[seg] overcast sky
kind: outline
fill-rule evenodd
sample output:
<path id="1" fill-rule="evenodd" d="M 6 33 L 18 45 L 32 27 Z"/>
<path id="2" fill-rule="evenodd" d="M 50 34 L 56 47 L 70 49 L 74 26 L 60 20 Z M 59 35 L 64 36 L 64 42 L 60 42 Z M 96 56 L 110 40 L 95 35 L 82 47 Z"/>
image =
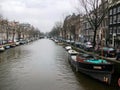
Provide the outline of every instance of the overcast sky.
<path id="1" fill-rule="evenodd" d="M 21 23 L 29 23 L 36 27 L 40 29 L 41 32 L 49 32 L 57 21 L 63 21 L 63 19 L 64 19 L 66 15 L 71 14 L 74 12 L 75 12 L 75 5 L 77 0 L 0 0 L 0 9 L 2 14 L 4 18 L 6 18 L 11 21 L 13 20 L 18 21 Z"/>

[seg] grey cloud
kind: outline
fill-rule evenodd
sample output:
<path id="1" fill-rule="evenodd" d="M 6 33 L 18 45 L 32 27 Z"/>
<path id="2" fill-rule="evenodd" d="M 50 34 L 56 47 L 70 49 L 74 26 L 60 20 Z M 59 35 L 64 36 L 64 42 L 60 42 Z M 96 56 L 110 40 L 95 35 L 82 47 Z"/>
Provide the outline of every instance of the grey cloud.
<path id="1" fill-rule="evenodd" d="M 2 0 L 2 1 L 0 0 L 1 1 L 0 5 L 1 5 L 4 17 L 6 17 L 11 20 L 14 20 L 22 22 L 27 22 L 34 25 L 34 26 L 38 27 L 41 31 L 45 32 L 50 31 L 50 30 L 53 26 L 55 22 L 60 20 L 60 19 L 64 13 L 68 13 L 68 14 L 74 11 L 74 9 L 72 5 L 70 4 L 70 0 Z M 11 5 L 10 7 L 7 5 Z"/>

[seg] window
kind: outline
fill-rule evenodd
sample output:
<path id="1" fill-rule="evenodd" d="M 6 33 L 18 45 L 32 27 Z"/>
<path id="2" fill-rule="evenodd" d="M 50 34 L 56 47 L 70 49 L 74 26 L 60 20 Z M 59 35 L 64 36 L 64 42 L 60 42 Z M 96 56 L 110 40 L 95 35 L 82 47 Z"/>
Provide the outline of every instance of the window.
<path id="1" fill-rule="evenodd" d="M 109 31 L 110 29 L 110 34 L 112 34 L 112 27 L 110 27 L 110 28 Z"/>
<path id="2" fill-rule="evenodd" d="M 118 8 L 118 12 L 120 12 L 120 5 Z"/>
<path id="3" fill-rule="evenodd" d="M 116 24 L 117 19 L 116 16 L 117 15 L 113 16 L 113 24 Z"/>
<path id="4" fill-rule="evenodd" d="M 120 25 L 117 29 L 117 34 L 120 34 Z"/>
<path id="5" fill-rule="evenodd" d="M 116 8 L 113 9 L 113 14 L 116 14 Z"/>
<path id="6" fill-rule="evenodd" d="M 117 23 L 120 23 L 120 14 L 118 14 L 117 21 Z"/>
<path id="7" fill-rule="evenodd" d="M 113 33 L 116 33 L 116 27 L 113 27 Z"/>
<path id="8" fill-rule="evenodd" d="M 112 24 L 112 15 L 110 18 L 110 24 Z"/>
<path id="9" fill-rule="evenodd" d="M 112 15 L 112 9 L 110 9 L 109 14 L 110 15 Z"/>

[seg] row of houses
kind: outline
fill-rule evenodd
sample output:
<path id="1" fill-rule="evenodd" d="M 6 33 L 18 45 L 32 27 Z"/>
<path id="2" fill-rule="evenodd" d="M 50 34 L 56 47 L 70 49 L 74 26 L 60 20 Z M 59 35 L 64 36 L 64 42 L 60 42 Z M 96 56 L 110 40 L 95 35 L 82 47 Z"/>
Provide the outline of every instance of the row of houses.
<path id="1" fill-rule="evenodd" d="M 116 47 L 120 45 L 120 1 L 118 0 L 118 1 L 111 5 L 108 10 L 107 13 L 104 18 L 100 24 L 100 25 L 96 33 L 96 44 L 100 44 L 102 41 L 104 46 L 105 45 L 109 46 L 107 45 L 114 47 Z M 94 31 L 91 26 L 89 22 L 86 18 L 85 15 L 77 14 L 77 16 L 74 12 L 72 15 L 68 15 L 65 19 L 63 24 L 63 28 L 60 31 L 60 37 L 66 39 L 83 42 L 88 41 L 93 42 Z M 106 5 L 108 4 L 106 3 L 105 3 Z"/>
<path id="2" fill-rule="evenodd" d="M 17 40 L 24 39 L 31 39 L 35 37 L 38 37 L 40 35 L 40 31 L 37 29 L 33 27 L 33 26 L 28 23 L 21 23 L 14 21 L 9 21 L 5 19 L 1 18 L 0 19 L 0 44 L 3 44 L 1 43 L 6 42 L 13 41 L 13 42 Z"/>
<path id="3" fill-rule="evenodd" d="M 120 1 L 119 1 L 114 4 L 109 8 L 108 18 L 109 22 L 108 20 L 109 24 L 108 22 L 109 37 L 110 43 L 114 42 L 113 43 L 113 47 L 114 46 L 120 45 Z"/>

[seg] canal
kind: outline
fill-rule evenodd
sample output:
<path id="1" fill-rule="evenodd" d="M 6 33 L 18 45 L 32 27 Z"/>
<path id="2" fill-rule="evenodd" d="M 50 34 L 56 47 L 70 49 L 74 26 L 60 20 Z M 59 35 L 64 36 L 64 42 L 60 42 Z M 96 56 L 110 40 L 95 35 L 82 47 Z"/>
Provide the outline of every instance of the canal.
<path id="1" fill-rule="evenodd" d="M 0 53 L 0 90 L 118 90 L 117 88 L 113 86 L 109 86 L 93 79 L 92 79 L 85 75 L 80 73 L 76 73 L 72 68 L 68 62 L 67 52 L 65 51 L 63 47 L 58 45 L 51 40 L 47 39 L 40 39 L 40 40 L 24 45 L 9 49 L 2 53 Z"/>

